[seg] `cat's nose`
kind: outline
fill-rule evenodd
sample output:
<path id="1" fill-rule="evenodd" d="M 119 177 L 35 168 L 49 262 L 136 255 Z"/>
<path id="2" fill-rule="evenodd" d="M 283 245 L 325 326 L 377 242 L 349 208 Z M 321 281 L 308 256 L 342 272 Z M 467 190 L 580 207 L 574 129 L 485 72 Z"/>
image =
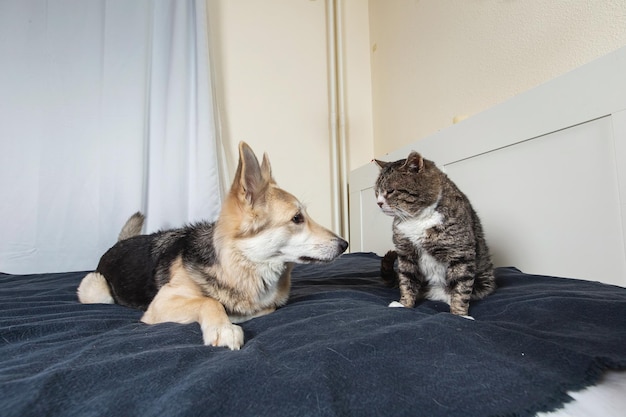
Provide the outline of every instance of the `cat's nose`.
<path id="1" fill-rule="evenodd" d="M 378 205 L 381 209 L 383 205 L 383 202 L 377 202 Z"/>

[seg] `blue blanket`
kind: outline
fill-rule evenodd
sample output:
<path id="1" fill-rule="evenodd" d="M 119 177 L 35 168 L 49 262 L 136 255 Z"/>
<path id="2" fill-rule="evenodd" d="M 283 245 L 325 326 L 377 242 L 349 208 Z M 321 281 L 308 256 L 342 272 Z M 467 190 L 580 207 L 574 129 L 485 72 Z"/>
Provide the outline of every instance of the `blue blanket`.
<path id="1" fill-rule="evenodd" d="M 514 268 L 497 268 L 498 292 L 470 306 L 475 322 L 449 314 L 444 303 L 423 301 L 415 309 L 387 308 L 388 303 L 399 298 L 398 290 L 386 288 L 379 279 L 379 256 L 361 253 L 345 255 L 331 265 L 298 265 L 293 272 L 293 289 L 288 305 L 269 315 L 243 323 L 246 341 L 241 351 L 203 346 L 199 325 L 162 324 L 149 326 L 139 322 L 142 312 L 117 305 L 80 305 L 74 293 L 85 272 L 15 276 L 0 273 L 0 416 L 15 416 L 232 416 L 487 416 L 491 415 L 528 416 L 538 411 L 555 409 L 570 399 L 566 393 L 596 383 L 606 369 L 626 369 L 626 289 L 598 283 L 525 274 Z"/>

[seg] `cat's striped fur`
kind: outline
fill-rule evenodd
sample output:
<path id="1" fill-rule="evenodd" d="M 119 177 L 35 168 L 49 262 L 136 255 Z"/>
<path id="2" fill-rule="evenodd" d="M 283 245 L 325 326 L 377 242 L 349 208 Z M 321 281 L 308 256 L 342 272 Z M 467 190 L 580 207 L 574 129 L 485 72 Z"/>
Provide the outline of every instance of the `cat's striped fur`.
<path id="1" fill-rule="evenodd" d="M 495 283 L 492 263 L 479 218 L 468 199 L 448 177 L 431 161 L 425 159 L 416 152 L 412 152 L 407 158 L 393 162 L 375 161 L 382 168 L 375 187 L 378 204 L 386 215 L 393 216 L 393 239 L 396 251 L 390 251 L 383 259 L 381 266 L 382 279 L 389 285 L 399 285 L 401 295 L 400 304 L 406 307 L 413 307 L 417 299 L 423 297 L 448 303 L 452 314 L 468 316 L 470 299 L 481 299 L 495 290 Z M 396 257 L 398 261 L 397 275 L 393 266 Z"/>

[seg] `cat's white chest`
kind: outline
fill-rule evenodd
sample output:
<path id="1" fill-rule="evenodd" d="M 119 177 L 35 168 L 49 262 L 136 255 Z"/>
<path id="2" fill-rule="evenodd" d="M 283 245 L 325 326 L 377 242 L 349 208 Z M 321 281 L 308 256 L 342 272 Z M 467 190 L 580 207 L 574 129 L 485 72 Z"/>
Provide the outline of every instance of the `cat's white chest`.
<path id="1" fill-rule="evenodd" d="M 445 290 L 447 268 L 447 264 L 440 262 L 425 251 L 421 251 L 418 262 L 419 267 L 422 273 L 430 285 L 429 291 L 424 296 L 429 299 L 450 303 L 450 296 Z M 418 248 L 422 248 L 423 244 L 423 240 L 428 230 L 433 227 L 442 224 L 443 220 L 443 216 L 435 210 L 435 204 L 422 211 L 419 216 L 396 223 L 396 232 L 405 238 L 409 240 Z"/>
<path id="2" fill-rule="evenodd" d="M 415 246 L 420 247 L 422 246 L 422 241 L 426 234 L 427 230 L 435 226 L 442 224 L 443 220 L 443 216 L 435 210 L 436 205 L 433 205 L 423 210 L 419 215 L 413 218 L 401 221 L 396 224 L 396 231 L 406 238 L 410 240 Z"/>

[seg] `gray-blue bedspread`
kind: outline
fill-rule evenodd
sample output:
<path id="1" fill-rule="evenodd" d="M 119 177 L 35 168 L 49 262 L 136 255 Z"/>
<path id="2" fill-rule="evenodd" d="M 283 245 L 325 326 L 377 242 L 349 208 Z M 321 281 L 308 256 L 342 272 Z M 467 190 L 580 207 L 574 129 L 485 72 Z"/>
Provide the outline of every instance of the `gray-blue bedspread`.
<path id="1" fill-rule="evenodd" d="M 199 325 L 162 324 L 151 326 L 139 323 L 142 312 L 117 305 L 81 305 L 74 292 L 85 272 L 26 275 L 0 274 L 0 416 L 319 416 L 528 416 L 539 410 L 551 410 L 569 399 L 565 392 L 596 383 L 605 369 L 626 369 L 626 289 L 592 282 L 525 274 L 514 268 L 497 268 L 498 292 L 470 306 L 475 322 L 448 314 L 446 304 L 426 300 L 413 309 L 387 308 L 388 303 L 398 298 L 398 290 L 384 287 L 379 277 L 379 257 L 369 253 L 348 254 L 329 265 L 299 265 L 294 269 L 292 294 L 286 306 L 269 315 L 243 323 L 246 341 L 241 351 L 203 346 Z"/>

